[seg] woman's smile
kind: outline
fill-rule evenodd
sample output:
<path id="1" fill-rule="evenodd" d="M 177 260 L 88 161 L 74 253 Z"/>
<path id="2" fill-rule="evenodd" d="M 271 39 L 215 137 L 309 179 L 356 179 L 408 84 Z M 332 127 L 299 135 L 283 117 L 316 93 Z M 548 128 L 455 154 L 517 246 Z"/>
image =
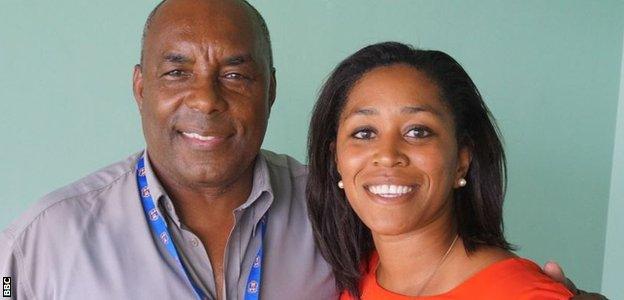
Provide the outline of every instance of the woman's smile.
<path id="1" fill-rule="evenodd" d="M 402 196 L 412 192 L 414 188 L 411 186 L 402 185 L 386 184 L 381 185 L 375 185 L 367 186 L 366 189 L 370 192 L 378 196 L 386 198 L 394 198 Z"/>

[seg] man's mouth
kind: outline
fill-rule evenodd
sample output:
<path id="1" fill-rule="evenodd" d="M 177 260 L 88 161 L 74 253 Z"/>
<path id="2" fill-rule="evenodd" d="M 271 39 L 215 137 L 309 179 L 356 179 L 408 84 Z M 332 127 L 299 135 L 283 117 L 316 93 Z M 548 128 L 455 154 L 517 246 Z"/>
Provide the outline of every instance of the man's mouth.
<path id="1" fill-rule="evenodd" d="M 182 134 L 183 135 L 189 138 L 194 139 L 201 141 L 211 141 L 217 139 L 217 137 L 213 136 L 207 136 L 201 135 L 197 133 L 189 132 L 181 132 Z"/>
<path id="2" fill-rule="evenodd" d="M 412 186 L 401 185 L 385 184 L 382 185 L 371 185 L 366 187 L 367 190 L 373 194 L 385 198 L 395 198 L 404 195 L 414 190 Z"/>
<path id="3" fill-rule="evenodd" d="M 217 148 L 222 146 L 230 136 L 219 133 L 213 132 L 200 133 L 192 131 L 177 131 L 183 139 L 186 140 L 188 145 L 195 149 L 200 150 L 213 150 Z"/>

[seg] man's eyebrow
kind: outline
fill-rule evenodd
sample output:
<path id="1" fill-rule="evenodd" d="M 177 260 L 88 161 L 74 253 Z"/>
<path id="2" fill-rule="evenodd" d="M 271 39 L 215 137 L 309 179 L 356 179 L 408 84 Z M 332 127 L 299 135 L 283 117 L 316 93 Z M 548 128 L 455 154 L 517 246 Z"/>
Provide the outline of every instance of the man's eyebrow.
<path id="1" fill-rule="evenodd" d="M 190 61 L 191 59 L 188 57 L 182 54 L 176 53 L 168 53 L 163 56 L 163 60 L 167 62 L 176 63 L 186 63 Z"/>
<path id="2" fill-rule="evenodd" d="M 251 54 L 242 54 L 240 55 L 236 55 L 228 57 L 223 61 L 225 61 L 225 65 L 231 66 L 235 66 L 240 65 L 251 62 L 255 62 Z"/>

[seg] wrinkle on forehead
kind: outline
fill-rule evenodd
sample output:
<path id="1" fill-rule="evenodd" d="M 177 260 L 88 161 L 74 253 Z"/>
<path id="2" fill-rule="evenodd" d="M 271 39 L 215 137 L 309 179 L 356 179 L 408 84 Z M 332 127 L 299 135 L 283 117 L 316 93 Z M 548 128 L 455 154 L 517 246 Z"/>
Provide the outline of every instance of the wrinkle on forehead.
<path id="1" fill-rule="evenodd" d="M 194 33 L 189 33 L 182 30 L 177 30 L 160 35 L 162 42 L 157 44 L 150 48 L 148 56 L 146 60 L 158 59 L 159 61 L 180 62 L 194 62 L 198 60 L 209 61 L 213 63 L 221 63 L 229 65 L 237 65 L 245 62 L 262 60 L 262 55 L 253 44 L 248 39 L 234 40 L 224 37 L 215 36 L 214 34 L 206 35 L 198 35 Z"/>

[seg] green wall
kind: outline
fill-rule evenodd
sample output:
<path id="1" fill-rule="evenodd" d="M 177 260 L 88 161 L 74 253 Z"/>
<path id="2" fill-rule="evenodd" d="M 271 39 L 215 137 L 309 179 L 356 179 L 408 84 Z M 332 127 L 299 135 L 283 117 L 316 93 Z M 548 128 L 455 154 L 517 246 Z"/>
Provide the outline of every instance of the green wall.
<path id="1" fill-rule="evenodd" d="M 506 207 L 506 227 L 509 240 L 521 246 L 519 253 L 540 262 L 557 259 L 580 287 L 600 291 L 604 258 L 607 208 L 609 203 L 624 21 L 624 1 L 427 1 L 399 0 L 391 1 L 351 0 L 329 1 L 251 0 L 266 18 L 272 34 L 278 78 L 278 98 L 273 110 L 265 147 L 304 160 L 307 122 L 320 83 L 340 60 L 366 44 L 387 40 L 404 41 L 420 47 L 444 50 L 459 60 L 472 76 L 500 124 L 505 138 L 509 161 L 509 186 Z M 138 115 L 131 95 L 131 69 L 138 59 L 140 34 L 144 20 L 156 1 L 91 0 L 87 1 L 1 0 L 0 17 L 4 26 L 0 26 L 0 128 L 4 129 L 0 147 L 0 188 L 3 192 L 0 227 L 4 227 L 43 194 L 140 149 L 143 144 Z"/>
<path id="2" fill-rule="evenodd" d="M 602 291 L 613 299 L 624 299 L 624 291 L 622 275 L 624 268 L 624 216 L 624 185 L 624 49 L 621 67 L 621 72 L 619 101 L 615 139 L 611 185 L 611 191 L 608 212 L 608 219 L 606 235 L 602 290 Z"/>

